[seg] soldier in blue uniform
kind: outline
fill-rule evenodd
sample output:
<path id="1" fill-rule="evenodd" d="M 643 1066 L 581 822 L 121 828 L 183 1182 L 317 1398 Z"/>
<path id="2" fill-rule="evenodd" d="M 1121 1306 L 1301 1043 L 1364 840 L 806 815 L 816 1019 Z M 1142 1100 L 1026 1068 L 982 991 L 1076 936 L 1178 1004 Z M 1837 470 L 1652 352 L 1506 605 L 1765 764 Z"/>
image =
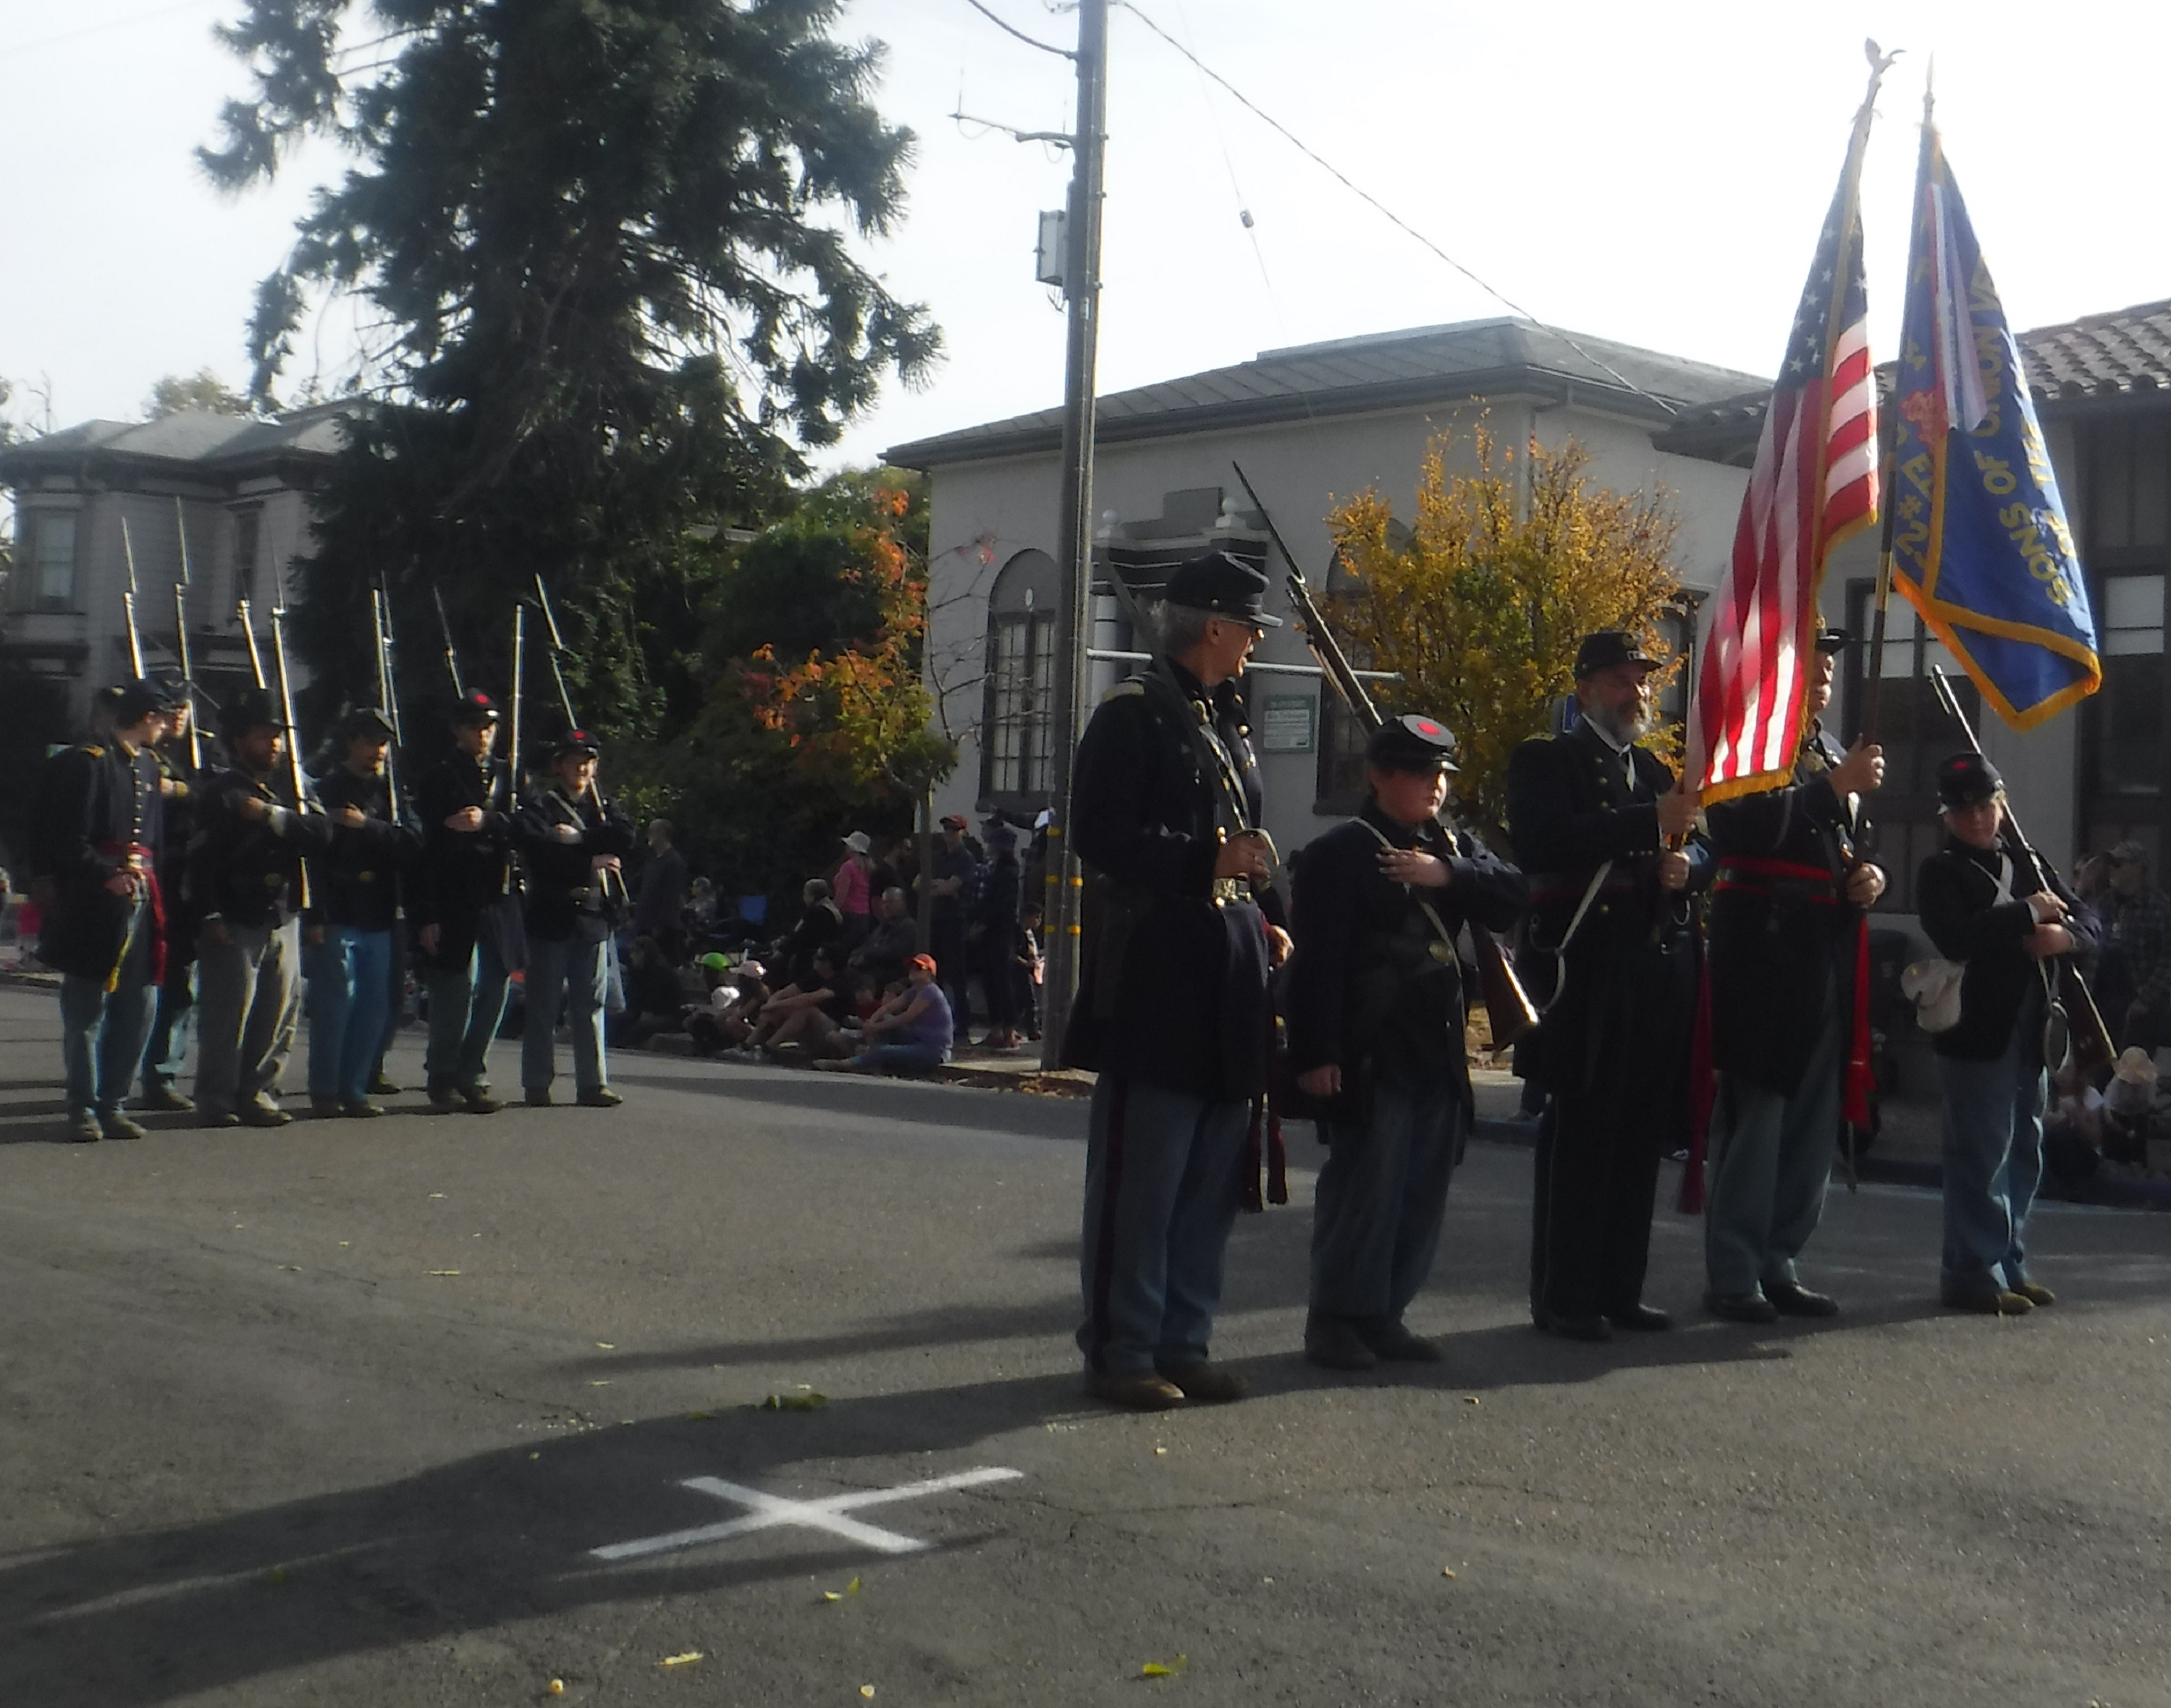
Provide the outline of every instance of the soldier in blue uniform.
<path id="1" fill-rule="evenodd" d="M 1287 942 L 1254 897 L 1270 880 L 1271 843 L 1257 829 L 1262 798 L 1237 683 L 1251 650 L 1275 618 L 1263 611 L 1264 575 L 1218 551 L 1182 564 L 1166 585 L 1160 657 L 1109 692 L 1083 733 L 1074 773 L 1071 835 L 1088 877 L 1080 984 L 1064 1045 L 1065 1063 L 1097 1071 L 1090 1118 L 1081 1265 L 1086 1318 L 1077 1334 L 1093 1393 L 1115 1405 L 1144 1410 L 1241 1398 L 1242 1380 L 1209 1362 L 1209 1342 L 1257 1098 L 1265 1090 L 1272 1045 L 1268 965 Z"/>
<path id="2" fill-rule="evenodd" d="M 489 1055 L 507 1004 L 511 968 L 521 964 L 519 902 L 512 870 L 512 784 L 505 765 L 491 757 L 501 715 L 490 696 L 476 689 L 464 696 L 451 717 L 457 750 L 421 777 L 415 795 L 424 844 L 410 912 L 431 1004 L 426 1084 L 432 1109 L 489 1114 L 503 1106 L 489 1091 Z"/>
<path id="3" fill-rule="evenodd" d="M 292 796 L 288 768 L 281 763 L 289 732 L 280 709 L 266 690 L 249 688 L 222 708 L 218 722 L 233 763 L 201 777 L 196 795 L 196 829 L 188 854 L 185 885 L 198 921 L 198 1056 L 195 1087 L 199 1126 L 280 1127 L 292 1119 L 279 1105 L 280 1082 L 298 1024 L 302 986 L 300 921 L 304 856 L 327 854 L 335 835 L 332 820 Z"/>
<path id="4" fill-rule="evenodd" d="M 1468 1132 L 1472 1106 L 1464 1035 L 1463 986 L 1454 942 L 1467 921 L 1504 931 L 1518 920 L 1529 898 L 1524 877 L 1471 838 L 1455 836 L 1437 818 L 1448 797 L 1455 739 L 1438 720 L 1412 714 L 1385 723 L 1366 746 L 1370 798 L 1359 817 L 1310 843 L 1295 863 L 1292 911 L 1294 947 L 1285 980 L 1289 1061 L 1300 1091 L 1318 1101 L 1317 1132 L 1329 1150 L 1316 1189 L 1306 1357 L 1336 1370 L 1368 1370 L 1381 1359 L 1429 1363 L 1440 1357 L 1436 1345 L 1406 1327 L 1402 1314 L 1426 1280 L 1436 1252 L 1453 1170 Z"/>
<path id="5" fill-rule="evenodd" d="M 40 795 L 38 865 L 53 888 L 54 903 L 40 938 L 39 958 L 62 974 L 60 1002 L 69 1138 L 77 1142 L 142 1138 L 144 1131 L 122 1109 L 145 1048 L 162 962 L 163 903 L 155 877 L 163 841 L 158 771 L 149 749 L 163 729 L 169 701 L 157 684 L 140 679 L 104 693 L 99 707 L 110 737 L 67 749 L 50 761 Z"/>
<path id="6" fill-rule="evenodd" d="M 562 1014 L 571 1032 L 577 1101 L 590 1107 L 616 1107 L 624 1099 L 608 1084 L 603 1014 L 605 970 L 614 919 L 627 909 L 622 862 L 636 841 L 631 821 L 596 785 L 601 747 L 588 732 L 573 728 L 559 738 L 551 755 L 549 783 L 525 803 L 515 822 L 515 838 L 523 866 L 527 966 L 522 1074 L 525 1100 L 531 1106 L 549 1106 L 555 1074 L 555 1032 Z"/>
<path id="7" fill-rule="evenodd" d="M 1540 1330 L 1583 1341 L 1608 1341 L 1616 1330 L 1664 1330 L 1670 1318 L 1642 1301 L 1657 1179 L 1663 1154 L 1686 1141 L 1689 1060 L 1700 967 L 1687 897 L 1710 883 L 1710 850 L 1692 832 L 1697 806 L 1664 762 L 1636 743 L 1650 718 L 1646 681 L 1655 663 L 1626 631 L 1600 631 L 1582 640 L 1574 667 L 1579 721 L 1568 734 L 1525 741 L 1510 758 L 1507 818 L 1516 861 L 1530 876 L 1533 908 L 1528 937 L 1536 998 L 1548 1004 L 1539 1027 L 1517 1046 L 1516 1072 L 1540 1081 L 1549 1093 L 1534 1162 L 1532 1317 Z"/>
<path id="8" fill-rule="evenodd" d="M 1713 1124 L 1713 1169 L 1706 1215 L 1707 1309 L 1724 1320 L 1764 1324 L 1781 1314 L 1825 1318 L 1837 1314 L 1837 1302 L 1799 1283 L 1795 1261 L 1819 1223 L 1841 1122 L 1842 1086 L 1859 1027 L 1866 1042 L 1866 913 L 1885 890 L 1885 873 L 1861 854 L 1868 827 L 1860 798 L 1882 784 L 1882 749 L 1863 742 L 1849 752 L 1823 726 L 1838 656 L 1852 637 L 1829 627 L 1819 631 L 1807 698 L 1810 728 L 1788 785 L 1711 806 L 1706 824 L 1718 864 L 1708 934 L 1713 1061 L 1722 1077 Z"/>
<path id="9" fill-rule="evenodd" d="M 331 849 L 312 864 L 313 908 L 324 935 L 311 957 L 311 1035 L 308 1064 L 311 1106 L 320 1112 L 356 1117 L 380 1116 L 385 1111 L 367 1095 L 383 1050 L 392 1005 L 394 936 L 408 874 L 420 849 L 420 837 L 394 793 L 386 763 L 394 728 L 384 712 L 373 706 L 352 712 L 340 725 L 344 757 L 318 779 L 316 795 L 338 829 Z"/>
<path id="10" fill-rule="evenodd" d="M 184 865 L 193 826 L 193 794 L 200 779 L 189 763 L 189 730 L 193 719 L 192 684 L 177 674 L 157 677 L 157 685 L 169 699 L 169 709 L 161 737 L 150 750 L 160 774 L 163 864 L 158 875 L 166 918 L 164 965 L 142 1063 L 139 1106 L 150 1111 L 188 1111 L 195 1106 L 174 1087 L 186 1050 L 195 999 L 196 924 L 184 881 Z"/>

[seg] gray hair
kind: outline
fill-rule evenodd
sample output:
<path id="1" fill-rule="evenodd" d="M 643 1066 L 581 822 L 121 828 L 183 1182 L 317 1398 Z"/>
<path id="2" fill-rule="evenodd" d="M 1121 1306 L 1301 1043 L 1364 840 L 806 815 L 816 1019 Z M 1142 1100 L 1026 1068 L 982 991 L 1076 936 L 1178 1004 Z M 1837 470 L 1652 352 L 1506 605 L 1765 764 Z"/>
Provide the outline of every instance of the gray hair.
<path id="1" fill-rule="evenodd" d="M 802 896 L 810 901 L 819 902 L 829 899 L 832 892 L 829 884 L 823 879 L 813 878 L 807 881 L 802 888 Z"/>
<path id="2" fill-rule="evenodd" d="M 896 906 L 902 909 L 906 906 L 908 900 L 907 891 L 901 886 L 893 886 L 884 891 L 882 895 L 884 902 Z"/>
<path id="3" fill-rule="evenodd" d="M 1191 651 L 1204 640 L 1208 625 L 1220 614 L 1198 608 L 1163 603 L 1157 616 L 1161 651 L 1164 656 L 1175 657 Z"/>

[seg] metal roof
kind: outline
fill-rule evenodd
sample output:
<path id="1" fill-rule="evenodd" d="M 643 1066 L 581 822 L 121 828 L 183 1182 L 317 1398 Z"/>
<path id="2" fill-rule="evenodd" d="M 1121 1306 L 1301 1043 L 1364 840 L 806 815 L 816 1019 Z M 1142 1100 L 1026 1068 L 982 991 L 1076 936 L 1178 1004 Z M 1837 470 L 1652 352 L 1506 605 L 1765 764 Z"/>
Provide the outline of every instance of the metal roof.
<path id="1" fill-rule="evenodd" d="M 1146 440 L 1210 430 L 1492 396 L 1536 394 L 1664 422 L 1675 409 L 1737 395 L 1761 383 L 1755 376 L 1583 335 L 1557 333 L 1524 319 L 1503 318 L 1382 333 L 1265 351 L 1250 361 L 1101 397 L 1096 403 L 1096 436 L 1102 443 Z M 1048 410 L 893 447 L 885 458 L 897 466 L 921 468 L 1059 448 L 1061 410 Z M 1607 367 L 1633 383 L 1626 387 Z"/>
<path id="2" fill-rule="evenodd" d="M 0 481 L 19 482 L 51 472 L 100 462 L 125 463 L 140 468 L 165 465 L 174 473 L 233 474 L 289 458 L 327 460 L 340 448 L 343 421 L 356 409 L 352 402 L 336 402 L 287 412 L 275 418 L 258 419 L 186 409 L 143 424 L 93 420 L 0 450 Z"/>

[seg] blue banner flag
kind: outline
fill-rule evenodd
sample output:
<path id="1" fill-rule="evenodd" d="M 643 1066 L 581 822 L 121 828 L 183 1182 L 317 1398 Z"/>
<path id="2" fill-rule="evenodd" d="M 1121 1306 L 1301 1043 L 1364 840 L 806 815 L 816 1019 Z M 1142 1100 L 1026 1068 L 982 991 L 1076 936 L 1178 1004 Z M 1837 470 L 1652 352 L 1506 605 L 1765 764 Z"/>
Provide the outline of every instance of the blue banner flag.
<path id="1" fill-rule="evenodd" d="M 1925 120 L 1917 183 L 1896 392 L 1892 567 L 1895 584 L 2010 725 L 2033 728 L 2098 689 L 2103 678 L 2088 590 L 2016 344 L 1934 127 Z"/>

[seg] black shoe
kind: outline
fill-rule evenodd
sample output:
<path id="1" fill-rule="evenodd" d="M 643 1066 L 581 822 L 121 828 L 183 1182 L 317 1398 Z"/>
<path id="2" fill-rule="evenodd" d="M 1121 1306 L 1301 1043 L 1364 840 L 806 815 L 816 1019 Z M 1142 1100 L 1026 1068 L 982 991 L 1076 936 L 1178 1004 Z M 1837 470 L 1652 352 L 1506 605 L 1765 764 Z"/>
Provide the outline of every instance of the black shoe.
<path id="1" fill-rule="evenodd" d="M 1602 1314 L 1568 1314 L 1539 1306 L 1533 1309 L 1533 1320 L 1541 1331 L 1564 1338 L 1592 1342 L 1610 1341 L 1613 1337 L 1613 1326 Z"/>
<path id="2" fill-rule="evenodd" d="M 1705 1308 L 1711 1315 L 1727 1320 L 1747 1324 L 1767 1324 L 1777 1320 L 1779 1310 L 1760 1290 L 1747 1293 L 1727 1294 L 1707 1293 L 1704 1300 Z"/>
<path id="3" fill-rule="evenodd" d="M 457 1111 L 463 1106 L 461 1093 L 449 1083 L 438 1082 L 428 1084 L 426 1089 L 426 1095 L 430 1112 L 436 1114 L 448 1114 Z"/>
<path id="4" fill-rule="evenodd" d="M 265 1095 L 260 1095 L 240 1106 L 237 1116 L 244 1124 L 258 1128 L 275 1128 L 291 1124 L 293 1117 Z"/>
<path id="5" fill-rule="evenodd" d="M 1380 1359 L 1391 1362 L 1435 1363 L 1442 1361 L 1442 1351 L 1435 1342 L 1409 1330 L 1398 1320 L 1382 1325 L 1358 1324 L 1357 1330 L 1362 1342 Z"/>
<path id="6" fill-rule="evenodd" d="M 89 1111 L 81 1111 L 71 1115 L 68 1121 L 67 1142 L 79 1143 L 98 1143 L 103 1137 L 98 1118 Z"/>
<path id="7" fill-rule="evenodd" d="M 399 1084 L 391 1081 L 384 1073 L 379 1070 L 373 1074 L 365 1090 L 370 1095 L 388 1096 L 399 1095 L 403 1089 Z"/>
<path id="8" fill-rule="evenodd" d="M 342 1106 L 338 1097 L 310 1094 L 309 1103 L 312 1112 L 322 1116 L 335 1116 L 340 1113 Z"/>
<path id="9" fill-rule="evenodd" d="M 1622 1331 L 1654 1332 L 1669 1331 L 1674 1325 L 1670 1314 L 1660 1309 L 1640 1303 L 1618 1309 L 1605 1314 L 1613 1328 Z"/>
<path id="10" fill-rule="evenodd" d="M 109 1140 L 137 1140 L 147 1137 L 146 1130 L 118 1110 L 100 1112 L 98 1118 L 103 1138 Z"/>
<path id="11" fill-rule="evenodd" d="M 544 1085 L 525 1087 L 524 1100 L 528 1106 L 545 1107 L 554 1106 L 550 1088 Z"/>
<path id="12" fill-rule="evenodd" d="M 1312 1312 L 1306 1319 L 1304 1338 L 1305 1356 L 1309 1362 L 1323 1368 L 1348 1372 L 1372 1370 L 1379 1362 L 1378 1356 L 1360 1335 L 1355 1325 L 1346 1318 Z"/>
<path id="13" fill-rule="evenodd" d="M 1840 1305 L 1836 1299 L 1793 1282 L 1766 1284 L 1763 1290 L 1765 1297 L 1780 1315 L 1804 1318 L 1831 1318 L 1840 1314 Z"/>
<path id="14" fill-rule="evenodd" d="M 494 1098 L 485 1087 L 477 1085 L 460 1088 L 459 1095 L 464 1099 L 468 1112 L 479 1115 L 498 1113 L 504 1106 L 501 1101 Z"/>
<path id="15" fill-rule="evenodd" d="M 616 1107 L 624 1102 L 624 1098 L 607 1085 L 597 1085 L 579 1090 L 576 1100 L 582 1106 L 599 1108 Z"/>
<path id="16" fill-rule="evenodd" d="M 196 1125 L 201 1128 L 222 1129 L 238 1127 L 241 1123 L 241 1117 L 236 1111 L 210 1106 L 201 1106 L 198 1111 Z"/>
<path id="17" fill-rule="evenodd" d="M 1940 1304 L 1950 1309 L 2005 1316 L 2025 1315 L 2034 1308 L 2032 1300 L 2020 1293 L 1997 1287 L 1995 1283 L 1966 1288 L 1941 1287 Z"/>
<path id="18" fill-rule="evenodd" d="M 383 1116 L 387 1112 L 382 1106 L 365 1100 L 342 1104 L 340 1107 L 340 1114 L 348 1118 L 366 1119 Z"/>

